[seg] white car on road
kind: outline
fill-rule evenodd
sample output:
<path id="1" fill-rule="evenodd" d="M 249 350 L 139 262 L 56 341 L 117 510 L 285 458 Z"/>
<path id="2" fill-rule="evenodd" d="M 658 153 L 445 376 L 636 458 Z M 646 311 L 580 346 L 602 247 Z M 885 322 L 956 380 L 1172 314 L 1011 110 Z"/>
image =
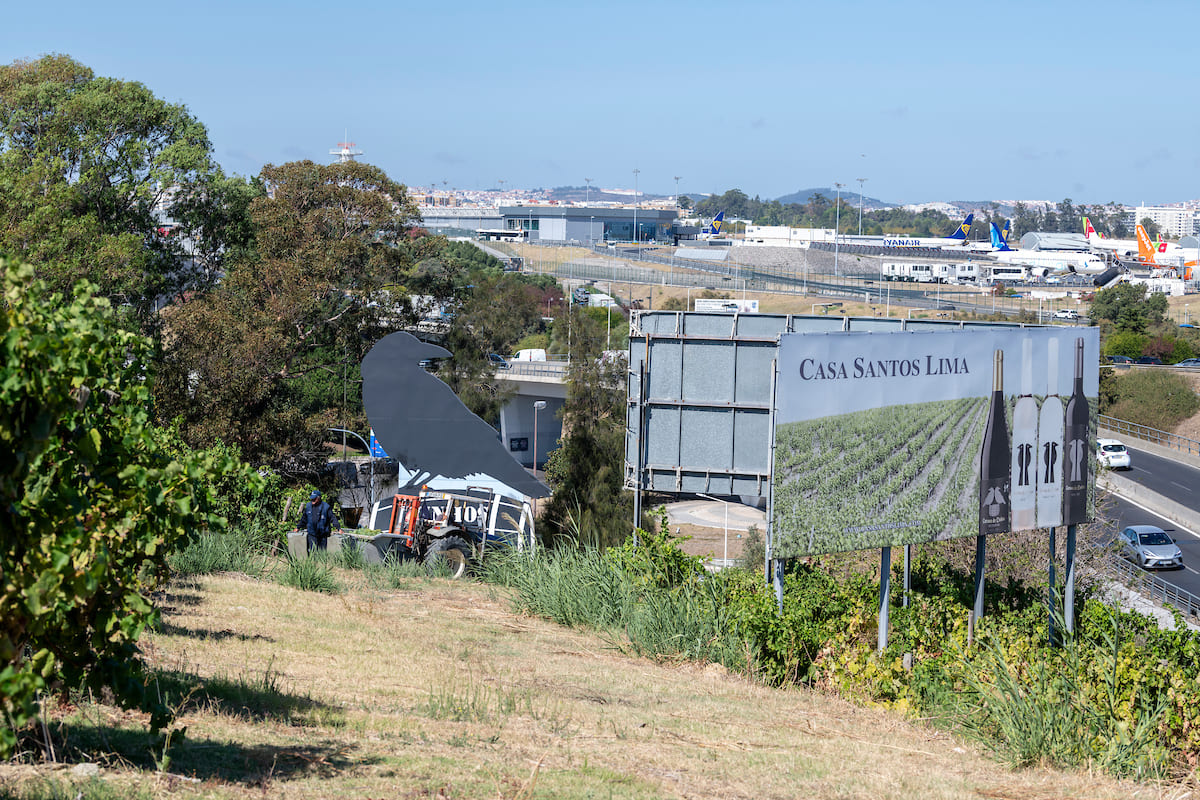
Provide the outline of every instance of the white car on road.
<path id="1" fill-rule="evenodd" d="M 1127 470 L 1131 469 L 1131 461 L 1129 452 L 1123 443 L 1114 439 L 1098 439 L 1097 444 L 1097 456 L 1100 464 L 1111 469 L 1122 469 Z"/>

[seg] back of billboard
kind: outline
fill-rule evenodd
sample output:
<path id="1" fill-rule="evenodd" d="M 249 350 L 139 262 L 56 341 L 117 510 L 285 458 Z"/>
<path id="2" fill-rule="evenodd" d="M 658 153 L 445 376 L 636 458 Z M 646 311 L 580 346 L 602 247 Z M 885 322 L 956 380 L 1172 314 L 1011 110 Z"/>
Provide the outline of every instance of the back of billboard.
<path id="1" fill-rule="evenodd" d="M 876 548 L 1087 522 L 1093 515 L 1095 463 L 1093 448 L 1098 406 L 1098 329 L 1011 328 L 922 333 L 828 333 L 784 334 L 780 339 L 775 398 L 775 444 L 772 477 L 772 523 L 775 552 L 784 557 Z"/>

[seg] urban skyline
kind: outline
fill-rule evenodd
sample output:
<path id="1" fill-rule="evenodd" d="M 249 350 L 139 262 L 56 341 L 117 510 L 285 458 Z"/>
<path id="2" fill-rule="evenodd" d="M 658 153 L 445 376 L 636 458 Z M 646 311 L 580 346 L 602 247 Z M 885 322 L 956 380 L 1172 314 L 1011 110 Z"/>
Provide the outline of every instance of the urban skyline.
<path id="1" fill-rule="evenodd" d="M 1193 29 L 1200 20 L 1200 5 L 1153 0 L 1136 7 L 1100 0 L 1083 7 L 1015 0 L 1001 9 L 940 2 L 897 8 L 880 0 L 860 0 L 823 6 L 700 2 L 668 14 L 622 0 L 598 8 L 543 2 L 401 6 L 373 1 L 337 7 L 300 0 L 281 15 L 276 3 L 218 1 L 197 10 L 137 0 L 111 7 L 55 0 L 8 9 L 0 43 L 10 61 L 64 52 L 101 75 L 144 83 L 160 98 L 185 105 L 208 128 L 217 160 L 231 173 L 255 176 L 264 165 L 306 158 L 321 162 L 339 141 L 356 141 L 366 160 L 405 184 L 473 189 L 578 185 L 632 189 L 660 195 L 718 193 L 733 188 L 768 199 L 835 182 L 890 202 L 911 203 L 998 198 L 1072 199 L 1074 203 L 1169 204 L 1200 196 L 1200 154 L 1183 133 L 1200 125 L 1200 104 L 1193 103 Z"/>

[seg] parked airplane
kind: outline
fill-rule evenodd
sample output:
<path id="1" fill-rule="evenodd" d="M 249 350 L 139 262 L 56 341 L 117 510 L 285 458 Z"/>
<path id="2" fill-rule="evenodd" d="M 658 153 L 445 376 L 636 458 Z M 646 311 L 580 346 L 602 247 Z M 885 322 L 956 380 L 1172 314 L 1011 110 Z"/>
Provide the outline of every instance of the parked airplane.
<path id="1" fill-rule="evenodd" d="M 1071 273 L 1097 274 L 1102 273 L 1109 268 L 1109 264 L 1100 256 L 1093 253 L 1087 253 L 1063 251 L 1030 251 L 1014 250 L 1007 244 L 1007 234 L 1001 232 L 996 223 L 991 223 L 991 240 L 996 259 L 1003 263 L 1030 267 L 1030 274 L 1036 277 L 1045 277 L 1052 274 Z"/>
<path id="2" fill-rule="evenodd" d="M 1011 231 L 1011 222 L 1006 220 L 1004 229 L 1002 231 L 994 222 L 990 223 L 990 230 L 991 250 L 999 252 L 1012 251 L 1008 244 L 1008 237 Z"/>
<path id="3" fill-rule="evenodd" d="M 700 232 L 701 236 L 707 236 L 711 237 L 720 235 L 722 231 L 724 216 L 724 211 L 722 210 L 715 215 L 710 224 L 704 227 Z"/>
<path id="4" fill-rule="evenodd" d="M 1084 234 L 1089 244 L 1094 251 L 1110 252 L 1121 258 L 1130 258 L 1137 254 L 1139 247 L 1138 239 L 1114 239 L 1106 237 L 1096 231 L 1088 217 L 1084 215 L 1083 220 Z"/>
<path id="5" fill-rule="evenodd" d="M 1144 227 L 1138 223 L 1136 227 L 1137 235 L 1136 239 L 1114 239 L 1106 237 L 1096 231 L 1089 218 L 1084 215 L 1083 222 L 1085 236 L 1094 251 L 1110 252 L 1122 259 L 1137 259 L 1140 263 L 1154 264 L 1154 253 L 1165 254 L 1178 253 L 1182 248 L 1176 243 L 1163 241 L 1160 233 L 1157 243 L 1153 242 L 1145 232 Z"/>
<path id="6" fill-rule="evenodd" d="M 920 237 L 898 236 L 884 236 L 883 246 L 890 248 L 919 247 L 951 249 L 968 245 L 968 237 L 974 218 L 974 213 L 968 213 L 955 232 L 947 237 Z"/>

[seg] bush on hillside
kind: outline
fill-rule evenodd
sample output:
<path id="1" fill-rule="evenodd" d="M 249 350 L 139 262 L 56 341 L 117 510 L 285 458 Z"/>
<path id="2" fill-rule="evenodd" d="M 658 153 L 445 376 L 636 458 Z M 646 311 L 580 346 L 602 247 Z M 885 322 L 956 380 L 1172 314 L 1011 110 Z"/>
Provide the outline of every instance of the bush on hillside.
<path id="1" fill-rule="evenodd" d="M 1156 370 L 1135 370 L 1117 378 L 1113 391 L 1116 397 L 1105 413 L 1122 420 L 1164 431 L 1173 430 L 1179 423 L 1200 411 L 1200 399 L 1184 377 L 1168 372 Z"/>

